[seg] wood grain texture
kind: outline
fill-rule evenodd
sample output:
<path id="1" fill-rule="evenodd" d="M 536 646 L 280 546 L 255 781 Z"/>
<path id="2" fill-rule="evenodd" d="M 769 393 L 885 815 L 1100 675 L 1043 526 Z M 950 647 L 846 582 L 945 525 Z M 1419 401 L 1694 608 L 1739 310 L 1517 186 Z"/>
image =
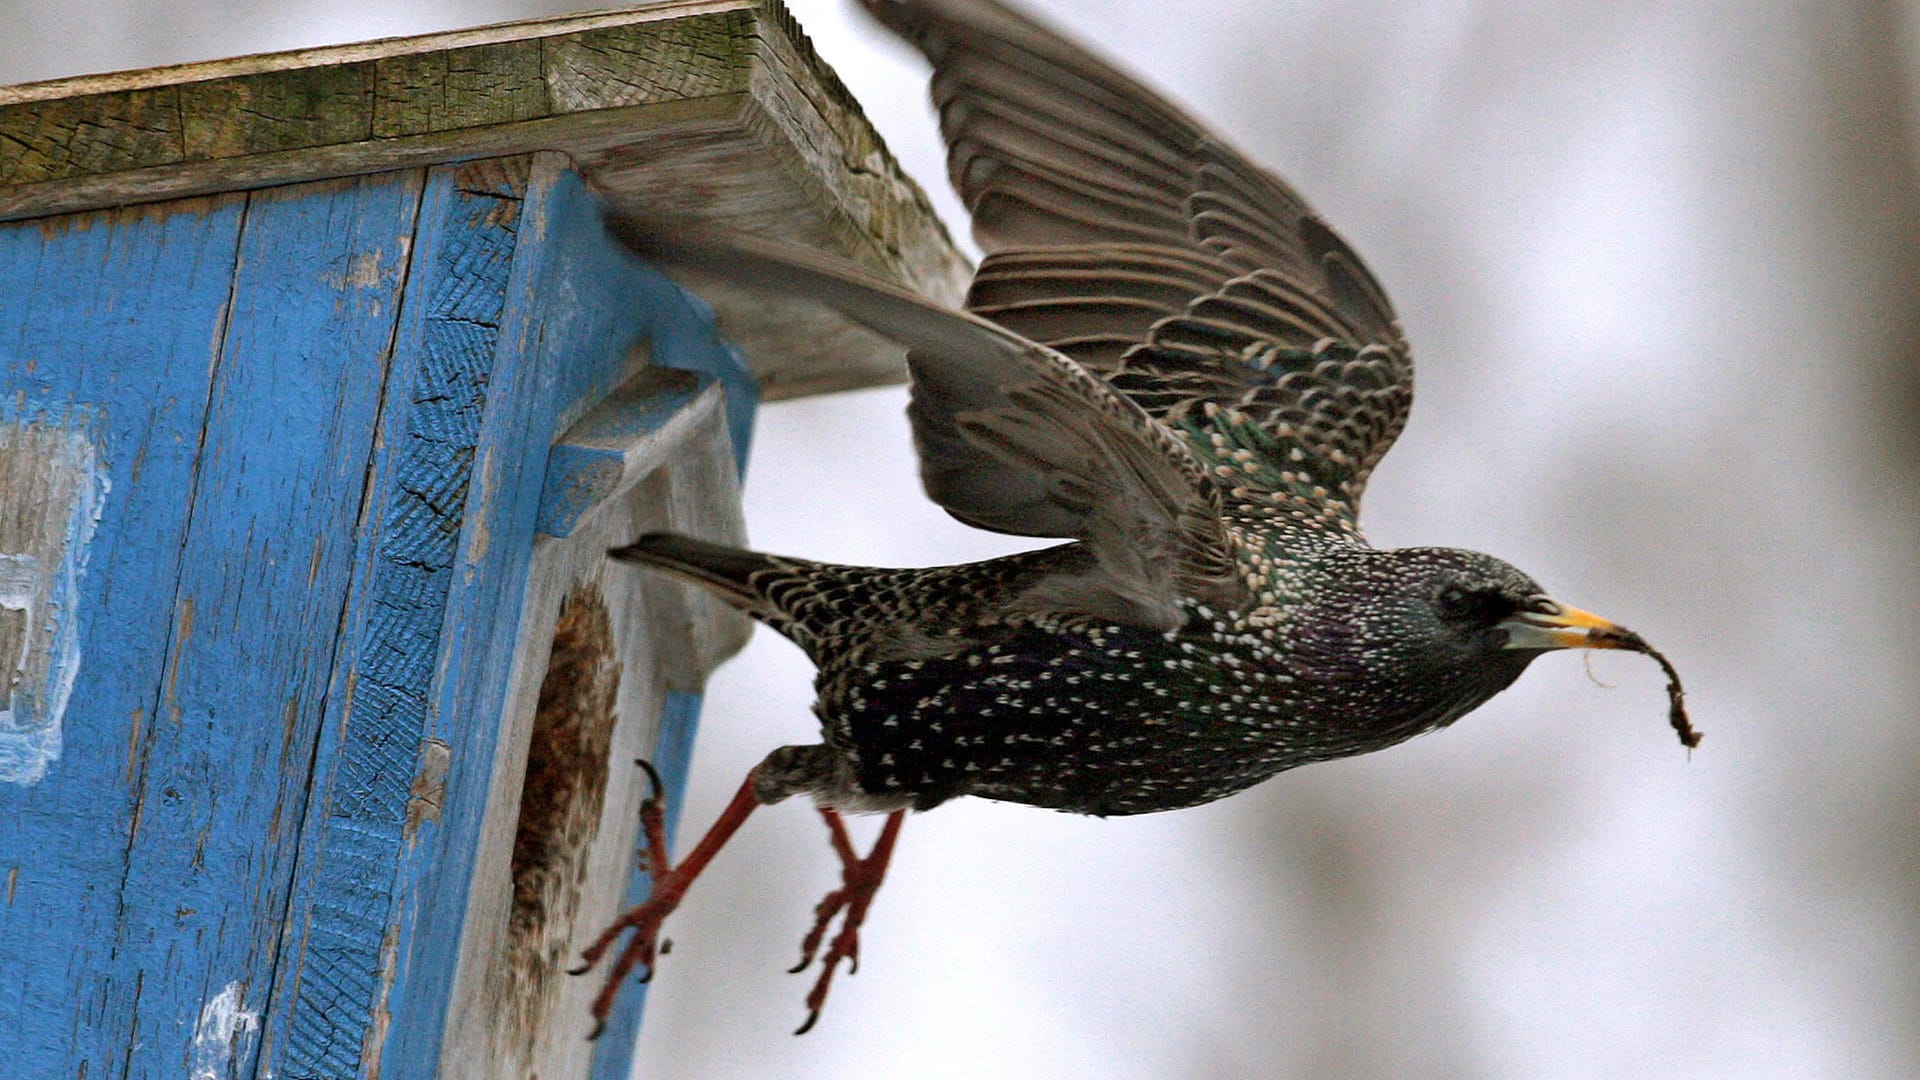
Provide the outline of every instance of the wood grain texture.
<path id="1" fill-rule="evenodd" d="M 0 952 L 11 950 L 8 1014 L 22 1017 L 12 1056 L 52 1075 L 251 1075 L 260 1006 L 274 975 L 279 925 L 320 704 L 327 682 L 326 643 L 337 626 L 370 438 L 419 193 L 404 174 L 306 187 L 0 230 L 0 279 L 14 286 L 0 303 L 0 352 L 16 400 L 87 410 L 100 418 L 110 487 L 79 595 L 83 651 L 66 754 L 43 782 L 21 790 L 0 784 L 0 860 L 16 871 Z"/>
<path id="2" fill-rule="evenodd" d="M 463 927 L 461 933 L 420 933 L 402 959 L 410 978 L 396 989 L 395 1026 L 387 1053 L 422 1070 L 436 1059 L 441 1076 L 581 1076 L 590 1053 L 629 1058 L 631 1045 L 583 1042 L 587 988 L 564 979 L 531 986 L 499 967 L 511 957 L 511 854 L 519 827 L 524 762 L 562 598 L 587 585 L 605 603 L 622 672 L 608 760 L 620 764 L 649 753 L 667 674 L 697 663 L 702 674 L 745 639 L 741 623 L 708 601 L 660 612 L 638 606 L 648 583 L 612 573 L 603 552 L 645 521 L 740 536 L 734 441 L 724 410 L 709 408 L 657 471 L 588 514 L 568 540 L 535 539 L 548 476 L 496 460 L 467 533 L 489 537 L 471 556 L 449 608 L 450 624 L 465 628 L 446 663 L 444 716 L 468 718 L 465 743 L 487 749 L 469 768 L 493 770 L 449 787 L 439 825 L 403 856 L 402 875 L 415 874 L 420 927 Z M 541 158 L 530 186 L 523 229 L 545 238 L 516 259 L 494 383 L 515 407 L 490 412 L 488 433 L 503 447 L 574 426 L 632 372 L 635 331 L 649 338 L 652 362 L 693 367 L 725 384 L 739 378 L 738 360 L 715 341 L 711 325 L 679 290 L 614 247 L 597 226 L 598 209 L 578 178 L 554 155 Z M 580 923 L 591 929 L 609 915 L 631 871 L 641 782 L 624 764 L 614 769 L 593 829 L 577 841 L 581 888 L 567 914 L 542 928 L 541 952 L 567 956 Z M 669 485 L 697 477 L 700 487 L 676 501 Z M 462 857 L 437 856 L 435 844 Z M 648 498 L 663 483 L 669 494 Z"/>
<path id="3" fill-rule="evenodd" d="M 51 231 L 26 224 L 0 228 L 0 370 L 9 380 L 0 404 L 12 421 L 58 422 L 75 409 L 90 410 L 110 485 L 80 588 L 81 657 L 60 757 L 35 784 L 0 783 L 0 869 L 10 882 L 0 920 L 0 1017 L 6 1018 L 10 1057 L 47 1065 L 47 1075 L 104 1074 L 134 1035 L 128 1021 L 143 978 L 135 968 L 114 963 L 123 929 L 119 911 L 126 875 L 146 778 L 140 746 L 154 717 L 172 628 L 165 616 L 179 576 L 197 448 L 228 304 L 245 198 L 190 201 L 169 215 L 122 212 L 85 215 Z M 132 619 L 114 614 L 130 609 L 152 616 Z"/>
<path id="4" fill-rule="evenodd" d="M 533 706 L 551 673 L 551 643 L 529 634 L 515 657 L 507 716 L 476 864 L 439 1076 L 480 1080 L 626 1074 L 644 995 L 623 997 L 608 1033 L 595 1043 L 585 1042 L 595 981 L 557 974 L 628 901 L 635 872 L 639 804 L 647 786 L 633 759 L 665 760 L 672 785 L 684 784 L 684 759 L 704 674 L 746 640 L 746 623 L 694 590 L 606 562 L 604 550 L 648 529 L 672 528 L 738 539 L 744 532 L 734 500 L 734 460 L 719 413 L 706 409 L 676 454 L 627 489 L 598 504 L 567 539 L 542 537 L 537 543 L 522 617 L 528 626 L 554 626 L 565 596 L 588 588 L 605 606 L 622 677 L 613 707 L 618 720 L 608 741 L 606 786 L 587 826 L 576 833 L 566 856 L 575 873 L 562 910 L 535 927 L 514 923 L 512 845 L 525 821 L 518 797 L 527 784 L 521 767 L 532 739 Z M 557 964 L 545 979 L 515 978 L 515 958 L 531 951 Z M 664 731 L 680 742 L 657 743 Z"/>
<path id="5" fill-rule="evenodd" d="M 725 425 L 733 457 L 744 469 L 758 392 L 750 371 L 736 352 L 710 332 L 711 317 L 702 304 L 651 270 L 646 270 L 635 294 L 643 310 L 659 313 L 647 326 L 659 362 L 647 365 L 576 421 L 555 443 L 549 452 L 537 527 L 545 536 L 566 537 L 602 503 L 622 493 L 680 453 L 691 431 L 708 423 L 708 413 L 716 414 Z"/>
<path id="6" fill-rule="evenodd" d="M 641 8 L 422 37 L 0 88 L 0 220 L 133 202 L 547 149 L 565 152 L 614 200 L 742 231 L 767 230 L 829 246 L 929 295 L 957 303 L 968 271 L 917 185 L 903 175 L 844 89 L 776 0 L 674 0 Z M 768 399 L 902 379 L 900 351 L 828 313 L 792 305 L 776 307 L 723 290 L 713 295 L 724 328 L 750 359 Z"/>
<path id="7" fill-rule="evenodd" d="M 604 524 L 572 541 L 535 544 L 547 470 L 525 465 L 630 374 L 648 334 L 654 356 L 697 366 L 733 363 L 677 288 L 617 250 L 598 228 L 597 205 L 559 154 L 429 170 L 272 996 L 262 1018 L 261 1064 L 278 1076 L 483 1075 L 463 1057 L 471 1046 L 521 1046 L 494 1033 L 537 1013 L 547 1033 L 586 1012 L 497 997 L 513 979 L 482 978 L 507 955 L 512 855 L 539 688 L 563 596 L 599 575 L 606 547 L 626 539 Z M 614 730 L 611 761 L 648 752 L 667 677 L 706 668 L 741 640 L 737 620 L 676 600 L 669 618 L 639 610 L 637 574 L 600 586 L 627 672 L 619 684 L 618 715 L 636 720 Z M 596 790 L 589 891 L 544 929 L 540 952 L 568 948 L 576 913 L 590 922 L 610 910 L 629 880 L 638 787 L 623 773 Z M 663 494 L 648 514 L 738 536 L 735 460 L 725 411 L 706 397 L 705 421 L 686 430 L 692 448 L 666 457 L 702 487 L 678 500 Z M 568 1038 L 541 1076 L 583 1075 L 593 1046 Z M 652 664 L 651 651 L 680 654 L 672 664 Z"/>
<path id="8" fill-rule="evenodd" d="M 697 592 L 606 563 L 603 550 L 650 526 L 740 540 L 737 480 L 756 395 L 743 360 L 718 340 L 703 305 L 616 247 L 600 229 L 598 204 L 564 155 L 539 153 L 0 227 L 0 473 L 23 461 L 35 482 L 0 489 L 0 543 L 64 559 L 78 666 L 65 736 L 33 775 L 0 777 L 0 1002 L 10 1066 L 35 1076 L 353 1076 L 579 1076 L 624 1065 L 632 1043 L 580 1041 L 586 989 L 563 979 L 504 978 L 492 965 L 509 955 L 514 839 L 543 821 L 565 821 L 547 849 L 566 880 L 523 929 L 522 967 L 578 949 L 576 928 L 611 917 L 632 880 L 638 775 L 612 765 L 649 753 L 667 703 L 684 745 L 705 671 L 744 640 L 745 622 Z M 567 797 L 522 817 L 526 762 L 564 595 L 594 595 L 604 616 L 599 667 L 623 676 L 581 699 L 602 767 L 572 775 Z M 623 462 L 618 479 L 570 502 L 568 540 L 539 538 L 549 447 L 569 429 Z M 595 408 L 625 382 L 641 422 L 615 423 Z"/>
<path id="9" fill-rule="evenodd" d="M 685 439 L 685 430 L 709 413 L 721 410 L 725 396 L 713 377 L 649 364 L 568 429 L 550 450 L 537 527 L 542 534 L 564 538 L 599 504 L 628 488 L 641 477 L 660 467 Z"/>
<path id="10" fill-rule="evenodd" d="M 120 914 L 121 936 L 114 963 L 143 974 L 142 990 L 129 1009 L 133 1030 L 155 1033 L 130 1047 L 126 1067 L 132 1075 L 178 1075 L 224 1065 L 206 1075 L 249 1075 L 260 1011 L 268 995 L 292 867 L 291 837 L 299 827 L 329 677 L 330 651 L 352 566 L 353 536 L 420 191 L 416 173 L 280 188 L 251 197 L 240 241 L 233 305 L 220 355 L 191 499 L 193 511 L 174 599 L 165 683 L 140 751 L 136 823 Z M 207 1003 L 223 995 L 237 1023 L 223 1048 L 196 1038 L 183 1061 L 177 1043 L 158 1035 L 184 1024 L 198 1027 Z"/>
<path id="11" fill-rule="evenodd" d="M 529 165 L 525 158 L 433 170 L 425 186 L 406 300 L 395 339 L 390 393 L 374 464 L 374 485 L 321 739 L 323 749 L 306 810 L 298 876 L 289 910 L 289 954 L 274 993 L 268 1068 L 291 1077 L 377 1075 L 391 1014 L 389 1002 L 398 937 L 396 854 L 429 819 L 414 801 L 441 799 L 414 783 L 434 761 L 445 785 L 453 747 L 434 730 L 435 690 L 446 644 L 442 639 L 488 397 Z"/>

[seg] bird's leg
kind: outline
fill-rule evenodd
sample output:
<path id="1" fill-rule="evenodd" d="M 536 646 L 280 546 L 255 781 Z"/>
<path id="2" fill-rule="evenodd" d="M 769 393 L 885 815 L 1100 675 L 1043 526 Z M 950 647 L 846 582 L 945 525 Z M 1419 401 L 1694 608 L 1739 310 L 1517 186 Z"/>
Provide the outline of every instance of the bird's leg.
<path id="1" fill-rule="evenodd" d="M 847 960 L 850 974 L 858 971 L 859 930 L 887 868 L 906 810 L 890 812 L 871 853 L 863 859 L 856 855 L 841 816 L 835 810 L 823 806 L 818 809 L 830 830 L 832 845 L 842 864 L 842 886 L 832 891 L 815 907 L 815 923 L 802 942 L 802 959 L 791 971 L 798 974 L 814 960 L 834 915 L 845 912 L 841 927 L 822 959 L 822 970 L 805 1002 L 810 1014 L 795 1034 L 804 1034 L 817 1022 L 839 961 Z"/>
<path id="2" fill-rule="evenodd" d="M 641 861 L 651 881 L 647 900 L 632 908 L 604 930 L 582 954 L 582 964 L 570 973 L 580 975 L 593 968 L 625 929 L 634 931 L 615 961 L 591 1009 L 596 1024 L 589 1038 L 597 1038 L 604 1028 L 624 978 L 639 964 L 648 967 L 642 981 L 650 979 L 660 940 L 659 931 L 664 919 L 677 908 L 690 885 L 760 802 L 755 795 L 755 775 L 751 772 L 728 806 L 684 860 L 676 866 L 670 862 L 666 848 L 662 790 L 650 767 L 648 772 L 654 779 L 654 794 L 642 803 L 641 821 L 645 844 Z"/>

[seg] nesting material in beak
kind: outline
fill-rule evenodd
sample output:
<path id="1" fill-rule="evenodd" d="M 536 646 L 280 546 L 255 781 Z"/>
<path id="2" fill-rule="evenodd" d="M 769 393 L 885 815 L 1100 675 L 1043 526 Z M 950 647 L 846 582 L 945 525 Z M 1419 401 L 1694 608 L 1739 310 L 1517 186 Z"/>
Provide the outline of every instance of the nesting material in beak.
<path id="1" fill-rule="evenodd" d="M 1498 625 L 1508 633 L 1507 649 L 1553 649 L 1576 648 L 1615 649 L 1640 653 L 1651 657 L 1660 665 L 1668 680 L 1669 721 L 1684 746 L 1691 750 L 1699 745 L 1702 734 L 1692 727 L 1684 706 L 1684 690 L 1678 673 L 1669 660 L 1637 634 L 1600 616 L 1541 597 L 1536 603 Z"/>

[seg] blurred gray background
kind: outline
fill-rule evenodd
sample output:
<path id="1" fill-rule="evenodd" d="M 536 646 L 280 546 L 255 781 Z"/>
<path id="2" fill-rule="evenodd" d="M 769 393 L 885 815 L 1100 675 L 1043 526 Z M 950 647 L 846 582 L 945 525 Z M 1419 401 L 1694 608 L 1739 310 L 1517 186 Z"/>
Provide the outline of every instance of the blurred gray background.
<path id="1" fill-rule="evenodd" d="M 818 818 L 797 802 L 758 816 L 668 926 L 677 946 L 654 985 L 640 1067 L 650 1077 L 1908 1077 L 1920 1075 L 1920 457 L 1919 5 L 1858 0 L 1481 2 L 1036 0 L 1031 6 L 1162 87 L 1296 185 L 1362 253 L 1398 303 L 1421 366 L 1415 419 L 1370 488 L 1366 520 L 1375 543 L 1473 546 L 1515 561 L 1563 597 L 1636 627 L 1680 664 L 1705 743 L 1689 760 L 1665 725 L 1660 673 L 1640 656 L 1552 657 L 1456 728 L 1374 756 L 1293 772 L 1225 803 L 1173 814 L 1101 822 L 969 801 L 912 820 L 867 926 L 861 973 L 840 979 L 819 1028 L 793 1039 L 809 977 L 785 976 L 813 902 L 838 879 Z M 747 491 L 751 536 L 761 548 L 834 560 L 901 565 L 966 560 L 1009 550 L 1005 539 L 961 528 L 919 496 L 897 388 L 764 409 Z M 0 83 L 427 31 L 561 12 L 569 5 L 501 2 L 0 0 Z M 765 631 L 712 684 L 682 841 L 689 843 L 768 748 L 814 737 L 808 667 L 798 651 Z M 792 0 L 795 14 L 956 228 L 918 61 L 836 0 Z"/>

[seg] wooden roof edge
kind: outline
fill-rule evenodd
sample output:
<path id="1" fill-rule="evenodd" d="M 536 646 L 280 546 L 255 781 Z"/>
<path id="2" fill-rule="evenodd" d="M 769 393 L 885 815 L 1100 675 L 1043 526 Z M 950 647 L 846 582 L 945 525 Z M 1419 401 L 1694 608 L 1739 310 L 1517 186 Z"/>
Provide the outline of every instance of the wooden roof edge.
<path id="1" fill-rule="evenodd" d="M 514 22 L 465 30 L 0 87 L 0 222 L 490 156 L 549 150 L 567 152 L 605 196 L 731 230 L 770 233 L 837 251 L 941 301 L 958 302 L 970 270 L 919 187 L 901 171 L 848 92 L 778 0 L 672 0 L 643 7 Z M 718 289 L 709 295 L 724 330 L 744 351 L 769 399 L 903 380 L 901 352 L 832 315 Z"/>
<path id="2" fill-rule="evenodd" d="M 666 0 L 656 3 L 510 21 L 419 35 L 386 37 L 353 42 L 164 65 L 147 68 L 66 76 L 0 87 L 0 106 L 38 101 L 144 89 L 298 69 L 331 66 L 562 35 L 576 32 L 759 6 L 756 0 Z"/>

